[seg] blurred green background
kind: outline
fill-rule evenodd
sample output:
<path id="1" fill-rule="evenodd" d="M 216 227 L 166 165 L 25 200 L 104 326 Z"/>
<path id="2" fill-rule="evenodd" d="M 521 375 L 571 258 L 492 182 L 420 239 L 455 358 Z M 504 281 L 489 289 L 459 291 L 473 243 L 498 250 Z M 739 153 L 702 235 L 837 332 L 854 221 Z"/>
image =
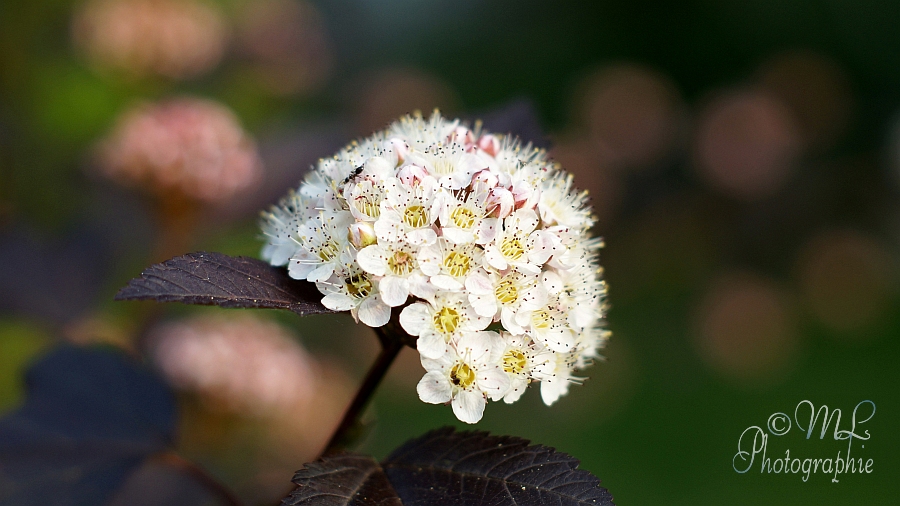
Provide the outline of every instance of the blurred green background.
<path id="1" fill-rule="evenodd" d="M 315 160 L 415 109 L 472 117 L 494 117 L 501 130 L 541 125 L 553 155 L 593 197 L 610 295 L 608 359 L 585 371 L 589 379 L 550 409 L 531 391 L 516 405 L 491 404 L 477 429 L 524 437 L 569 453 L 602 479 L 619 504 L 896 504 L 898 487 L 900 305 L 900 3 L 874 0 L 598 1 L 226 0 L 210 3 L 147 0 L 0 2 L 0 410 L 9 411 L 22 401 L 21 373 L 33 358 L 60 341 L 101 342 L 137 352 L 158 366 L 182 392 L 183 420 L 179 449 L 238 490 L 250 502 L 270 503 L 285 491 L 293 470 L 315 456 L 376 351 L 375 338 L 345 315 L 306 318 L 263 312 L 306 357 L 283 367 L 303 368 L 307 384 L 286 415 L 253 413 L 229 396 L 254 396 L 241 378 L 231 390 L 179 379 L 153 344 L 162 322 L 221 317 L 222 310 L 111 302 L 115 291 L 153 261 L 200 249 L 256 256 L 261 248 L 256 215 L 295 184 Z M 230 110 L 254 139 L 264 169 L 261 181 L 235 196 L 189 205 L 189 224 L 171 220 L 172 197 L 138 184 L 124 185 L 104 177 L 97 149 L 133 104 L 187 95 L 211 99 Z M 864 449 L 854 444 L 854 456 L 873 459 L 873 474 L 830 477 L 734 471 L 732 463 L 742 431 L 805 400 L 843 410 L 842 429 L 856 404 L 869 398 L 877 407 Z M 414 388 L 422 372 L 413 350 L 406 350 L 375 400 L 372 430 L 361 449 L 382 457 L 407 438 L 456 421 L 450 409 L 418 402 Z M 797 428 L 768 442 L 771 457 L 833 458 L 847 443 L 805 437 Z M 210 377 L 256 373 L 206 364 Z M 277 350 L 260 339 L 258 364 Z"/>

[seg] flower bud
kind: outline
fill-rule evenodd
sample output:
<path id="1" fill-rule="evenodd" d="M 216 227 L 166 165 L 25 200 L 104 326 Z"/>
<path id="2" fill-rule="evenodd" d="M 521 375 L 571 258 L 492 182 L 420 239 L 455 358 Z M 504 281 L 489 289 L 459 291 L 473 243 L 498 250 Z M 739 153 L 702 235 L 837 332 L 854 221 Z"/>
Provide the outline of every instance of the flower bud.
<path id="1" fill-rule="evenodd" d="M 408 165 L 401 168 L 397 176 L 403 184 L 410 186 L 414 186 L 423 180 L 429 173 L 425 168 L 417 165 Z"/>
<path id="2" fill-rule="evenodd" d="M 486 153 L 491 156 L 496 156 L 500 148 L 500 143 L 496 136 L 491 134 L 487 134 L 482 136 L 478 139 L 477 144 L 478 148 Z"/>
<path id="3" fill-rule="evenodd" d="M 484 185 L 488 188 L 494 188 L 499 184 L 499 180 L 498 176 L 489 169 L 483 169 L 473 175 L 472 181 L 473 185 L 479 183 Z"/>
<path id="4" fill-rule="evenodd" d="M 377 236 L 374 230 L 372 223 L 368 222 L 359 221 L 349 226 L 348 233 L 348 240 L 358 251 L 370 245 L 377 243 Z"/>

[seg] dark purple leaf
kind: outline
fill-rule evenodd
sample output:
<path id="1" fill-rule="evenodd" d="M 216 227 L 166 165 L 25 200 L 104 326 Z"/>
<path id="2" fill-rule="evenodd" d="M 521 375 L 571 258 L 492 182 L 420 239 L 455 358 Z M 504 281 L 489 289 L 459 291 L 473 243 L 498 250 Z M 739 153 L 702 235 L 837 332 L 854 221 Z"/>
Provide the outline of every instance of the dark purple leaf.
<path id="1" fill-rule="evenodd" d="M 612 496 L 600 484 L 600 480 L 586 471 L 577 469 L 579 461 L 571 456 L 540 445 L 529 446 L 529 441 L 509 436 L 492 436 L 485 432 L 456 432 L 450 427 L 436 430 L 409 441 L 399 448 L 380 465 L 370 457 L 348 454 L 332 455 L 308 465 L 296 474 L 293 481 L 300 487 L 283 501 L 283 506 L 365 506 L 372 505 L 395 506 L 538 506 L 547 505 L 570 506 L 613 506 Z"/>
<path id="2" fill-rule="evenodd" d="M 371 457 L 344 453 L 329 456 L 307 465 L 295 474 L 293 481 L 299 487 L 281 503 L 286 506 L 403 506 L 379 464 Z"/>
<path id="3" fill-rule="evenodd" d="M 260 260 L 244 257 L 233 257 L 219 253 L 197 252 L 174 258 L 148 268 L 137 278 L 131 280 L 116 296 L 116 300 L 155 300 L 161 302 L 181 302 L 187 304 L 214 305 L 229 308 L 263 308 L 288 309 L 300 315 L 335 312 L 322 305 L 322 296 L 312 283 L 291 279 L 284 268 L 274 267 Z"/>
<path id="4" fill-rule="evenodd" d="M 441 428 L 408 442 L 394 452 L 382 465 L 390 481 L 406 506 L 429 506 L 437 504 L 444 506 L 560 505 L 583 506 L 613 505 L 612 498 L 608 491 L 600 486 L 600 480 L 586 471 L 577 469 L 579 461 L 571 456 L 541 445 L 529 446 L 529 441 L 509 436 L 492 436 L 485 432 L 456 432 L 451 428 Z"/>
<path id="5" fill-rule="evenodd" d="M 27 373 L 28 397 L 22 408 L 0 420 L 0 505 L 61 505 L 102 504 L 147 457 L 169 446 L 174 436 L 176 417 L 174 401 L 167 387 L 153 374 L 140 368 L 125 356 L 111 351 L 64 347 L 51 353 L 32 367 Z"/>

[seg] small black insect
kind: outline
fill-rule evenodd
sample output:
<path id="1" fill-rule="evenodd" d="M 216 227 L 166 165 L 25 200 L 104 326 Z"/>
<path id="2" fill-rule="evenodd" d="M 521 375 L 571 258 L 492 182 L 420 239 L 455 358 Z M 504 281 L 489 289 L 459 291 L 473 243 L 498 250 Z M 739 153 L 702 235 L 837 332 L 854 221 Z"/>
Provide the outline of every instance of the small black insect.
<path id="1" fill-rule="evenodd" d="M 347 178 L 341 182 L 341 186 L 345 185 L 360 175 L 363 170 L 364 166 L 360 166 L 356 168 L 347 176 Z"/>

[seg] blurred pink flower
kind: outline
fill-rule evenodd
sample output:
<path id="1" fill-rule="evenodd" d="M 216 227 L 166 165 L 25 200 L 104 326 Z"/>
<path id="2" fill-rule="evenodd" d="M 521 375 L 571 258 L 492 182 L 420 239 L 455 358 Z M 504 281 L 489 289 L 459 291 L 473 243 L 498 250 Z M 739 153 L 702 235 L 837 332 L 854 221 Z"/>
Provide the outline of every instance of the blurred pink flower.
<path id="1" fill-rule="evenodd" d="M 248 58 L 256 76 L 265 88 L 276 94 L 289 94 L 310 92 L 325 83 L 332 66 L 332 50 L 324 22 L 318 10 L 310 2 L 290 0 L 255 0 L 246 3 L 238 20 L 237 33 L 238 50 Z"/>
<path id="2" fill-rule="evenodd" d="M 683 126 L 684 108 L 679 93 L 669 78 L 650 69 L 629 63 L 610 66 L 598 71 L 584 80 L 575 99 L 573 117 L 586 128 L 588 137 L 596 146 L 598 156 L 606 160 L 611 168 L 644 169 L 659 162 L 672 152 Z"/>
<path id="3" fill-rule="evenodd" d="M 178 79 L 200 75 L 215 67 L 222 58 L 227 39 L 227 27 L 221 13 L 211 4 L 197 0 L 89 0 L 75 16 L 73 23 L 73 34 L 76 43 L 98 67 L 116 69 L 140 77 L 155 75 Z"/>
<path id="4" fill-rule="evenodd" d="M 892 298 L 896 295 L 898 286 L 898 274 L 896 258 L 875 240 L 858 231 L 836 229 L 825 231 L 809 239 L 801 249 L 797 261 L 797 268 L 800 285 L 806 306 L 823 325 L 837 332 L 849 332 L 862 330 L 876 321 L 890 308 Z"/>
<path id="5" fill-rule="evenodd" d="M 261 178 L 262 167 L 254 143 L 244 132 L 231 112 L 223 106 L 211 101 L 191 98 L 179 98 L 155 104 L 140 104 L 124 113 L 110 137 L 101 144 L 101 169 L 107 176 L 125 183 L 142 186 L 153 193 L 162 194 L 177 192 L 193 199 L 210 202 L 224 200 L 257 182 Z"/>
<path id="6" fill-rule="evenodd" d="M 799 346 L 796 317 L 791 305 L 789 296 L 774 282 L 752 273 L 732 272 L 717 278 L 702 299 L 695 315 L 695 346 L 700 356 L 711 369 L 728 378 L 748 383 L 770 383 L 779 378 L 792 364 Z"/>
<path id="7" fill-rule="evenodd" d="M 726 93 L 711 101 L 700 116 L 694 149 L 695 159 L 702 178 L 711 186 L 725 194 L 745 200 L 761 199 L 772 195 L 782 188 L 792 174 L 796 160 L 800 153 L 801 138 L 794 117 L 784 103 L 769 94 L 754 90 L 739 90 Z"/>
<path id="8" fill-rule="evenodd" d="M 234 318 L 212 317 L 198 317 L 180 322 L 165 324 L 152 334 L 153 356 L 165 375 L 177 388 L 197 393 L 232 411 L 242 414 L 264 415 L 284 411 L 294 411 L 298 404 L 307 405 L 315 394 L 319 377 L 314 361 L 282 326 L 250 316 L 242 316 Z"/>

